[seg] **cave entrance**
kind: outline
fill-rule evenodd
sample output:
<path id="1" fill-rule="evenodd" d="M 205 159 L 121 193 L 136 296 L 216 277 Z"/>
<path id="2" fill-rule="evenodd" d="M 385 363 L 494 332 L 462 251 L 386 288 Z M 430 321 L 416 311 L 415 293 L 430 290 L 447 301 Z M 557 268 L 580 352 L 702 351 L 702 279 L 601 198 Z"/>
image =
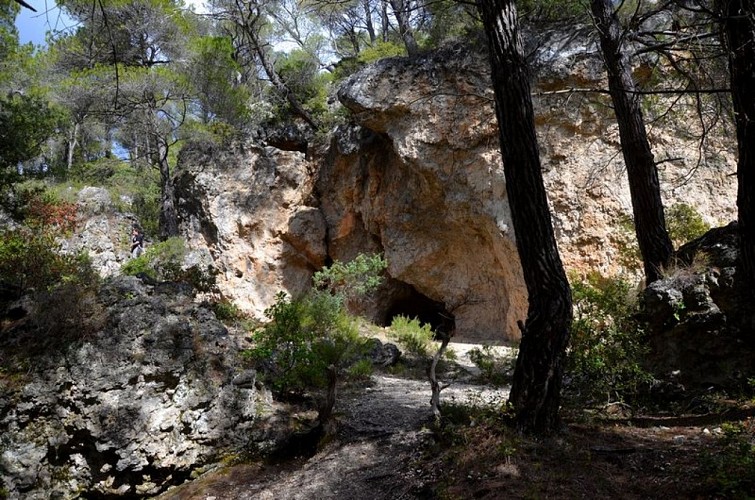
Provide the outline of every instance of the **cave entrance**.
<path id="1" fill-rule="evenodd" d="M 432 330 L 437 333 L 447 333 L 453 331 L 455 324 L 454 315 L 447 310 L 442 302 L 433 300 L 419 292 L 412 286 L 404 284 L 401 291 L 395 295 L 387 307 L 382 326 L 389 326 L 394 317 L 401 315 L 410 318 L 416 319 L 421 323 L 430 325 Z"/>

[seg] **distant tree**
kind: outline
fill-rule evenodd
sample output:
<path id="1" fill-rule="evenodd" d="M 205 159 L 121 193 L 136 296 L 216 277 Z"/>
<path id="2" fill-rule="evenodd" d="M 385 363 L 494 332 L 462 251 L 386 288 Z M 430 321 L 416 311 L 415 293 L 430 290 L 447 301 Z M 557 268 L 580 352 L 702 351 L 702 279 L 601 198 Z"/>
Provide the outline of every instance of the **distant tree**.
<path id="1" fill-rule="evenodd" d="M 63 4 L 70 14 L 81 26 L 73 36 L 60 41 L 60 66 L 75 74 L 84 75 L 82 92 L 97 95 L 95 112 L 109 123 L 110 132 L 121 137 L 121 145 L 129 147 L 133 159 L 144 159 L 146 163 L 160 172 L 161 185 L 160 238 L 178 235 L 178 222 L 171 167 L 171 149 L 180 139 L 180 129 L 189 115 L 191 92 L 178 68 L 186 61 L 191 24 L 174 0 L 125 1 L 109 3 L 93 2 L 89 0 L 66 0 Z"/>
<path id="2" fill-rule="evenodd" d="M 387 0 L 391 7 L 392 12 L 396 20 L 398 27 L 398 33 L 406 48 L 408 55 L 416 55 L 419 51 L 419 46 L 414 35 L 414 30 L 411 21 L 411 16 L 418 7 L 414 0 Z"/>
<path id="3" fill-rule="evenodd" d="M 379 32 L 376 28 L 376 21 L 380 8 L 379 3 L 373 0 L 352 0 L 347 2 L 318 0 L 312 3 L 313 13 L 319 20 L 322 26 L 328 31 L 333 51 L 339 58 L 356 57 L 365 47 L 374 45 L 380 40 L 378 36 Z"/>
<path id="4" fill-rule="evenodd" d="M 555 240 L 542 174 L 531 98 L 530 77 L 513 0 L 477 0 L 488 43 L 506 185 L 516 236 L 516 241 L 529 298 L 528 316 L 522 330 L 522 338 L 509 400 L 515 410 L 518 427 L 528 432 L 549 433 L 558 429 L 561 385 L 572 314 L 571 293 Z"/>
<path id="5" fill-rule="evenodd" d="M 195 39 L 192 43 L 192 48 L 188 66 L 184 72 L 189 85 L 194 88 L 196 113 L 203 125 L 218 121 L 226 123 L 240 130 L 244 128 L 249 118 L 248 102 L 250 98 L 250 89 L 239 80 L 242 69 L 234 59 L 232 42 L 229 37 L 215 36 L 206 36 Z"/>
<path id="6" fill-rule="evenodd" d="M 0 197 L 4 197 L 8 192 L 21 178 L 21 164 L 36 157 L 41 153 L 44 142 L 54 133 L 59 117 L 58 113 L 45 98 L 34 94 L 28 95 L 18 93 L 0 94 Z"/>
<path id="7" fill-rule="evenodd" d="M 230 37 L 233 42 L 237 61 L 241 64 L 250 67 L 258 67 L 268 80 L 280 98 L 287 102 L 293 115 L 302 119 L 314 130 L 319 129 L 319 124 L 313 115 L 301 102 L 300 96 L 296 95 L 276 69 L 275 60 L 275 54 L 269 34 L 271 28 L 269 10 L 275 6 L 270 2 L 251 0 L 215 0 L 212 4 L 213 15 L 221 22 L 226 34 Z"/>
<path id="8" fill-rule="evenodd" d="M 738 181 L 738 196 L 737 200 L 740 238 L 740 259 L 737 275 L 741 288 L 751 299 L 755 298 L 755 96 L 755 15 L 755 0 L 719 0 L 724 35 L 729 56 L 729 65 L 733 106 L 737 134 L 738 152 L 737 177 Z"/>
<path id="9" fill-rule="evenodd" d="M 8 59 L 12 53 L 18 46 L 18 34 L 14 22 L 19 9 L 17 5 L 6 0 L 0 1 L 0 63 Z"/>
<path id="10" fill-rule="evenodd" d="M 28 84 L 29 62 L 34 56 L 30 46 L 20 46 L 14 21 L 19 9 L 16 4 L 0 0 L 0 204 L 8 201 L 6 197 L 20 179 L 25 170 L 22 164 L 39 156 L 45 143 L 55 132 L 60 116 L 60 112 L 37 87 Z"/>
<path id="11" fill-rule="evenodd" d="M 591 0 L 591 6 L 608 75 L 609 89 L 618 124 L 622 151 L 628 175 L 636 233 L 643 262 L 647 285 L 661 278 L 662 269 L 667 266 L 673 252 L 673 247 L 666 228 L 657 169 L 648 138 L 642 114 L 640 98 L 632 73 L 632 68 L 622 46 L 622 30 L 611 0 Z"/>

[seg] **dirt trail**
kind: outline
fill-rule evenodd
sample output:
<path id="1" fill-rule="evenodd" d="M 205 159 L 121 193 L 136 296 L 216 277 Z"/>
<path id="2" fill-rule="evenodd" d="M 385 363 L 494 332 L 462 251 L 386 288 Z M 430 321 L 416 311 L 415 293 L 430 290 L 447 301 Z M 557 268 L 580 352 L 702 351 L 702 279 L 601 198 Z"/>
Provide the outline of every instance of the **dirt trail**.
<path id="1" fill-rule="evenodd" d="M 248 499 L 262 500 L 283 499 L 403 499 L 426 498 L 433 496 L 425 487 L 426 480 L 410 466 L 421 452 L 424 442 L 432 438 L 426 427 L 431 422 L 430 389 L 428 381 L 376 373 L 368 387 L 361 390 L 351 389 L 340 394 L 336 409 L 340 417 L 341 425 L 338 437 L 311 458 L 297 460 L 278 466 L 256 464 L 234 466 L 210 473 L 191 483 L 167 492 L 160 499 L 203 500 Z M 508 388 L 497 388 L 476 384 L 473 376 L 476 369 L 467 354 L 472 345 L 458 344 L 452 346 L 457 354 L 456 369 L 450 374 L 457 379 L 442 393 L 441 400 L 481 404 L 503 403 L 508 394 Z"/>

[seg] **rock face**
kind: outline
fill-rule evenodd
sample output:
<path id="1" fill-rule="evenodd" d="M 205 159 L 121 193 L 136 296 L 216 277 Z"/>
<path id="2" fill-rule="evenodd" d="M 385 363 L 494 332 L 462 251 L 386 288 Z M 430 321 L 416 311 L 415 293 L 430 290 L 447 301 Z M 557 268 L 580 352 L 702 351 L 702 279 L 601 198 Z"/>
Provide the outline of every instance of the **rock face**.
<path id="1" fill-rule="evenodd" d="M 217 280 L 223 294 L 243 309 L 261 316 L 262 311 L 274 302 L 276 293 L 283 289 L 295 295 L 309 288 L 312 273 L 326 263 L 326 228 L 322 213 L 312 205 L 314 181 L 311 162 L 306 161 L 303 154 L 247 145 L 231 151 L 222 151 L 217 147 L 204 144 L 185 148 L 180 157 L 181 171 L 177 179 L 177 195 L 183 220 L 181 226 L 191 252 L 192 263 L 211 264 L 219 273 Z"/>
<path id="2" fill-rule="evenodd" d="M 183 227 L 198 252 L 221 269 L 221 291 L 258 317 L 280 288 L 295 294 L 309 286 L 310 272 L 333 259 L 348 260 L 361 252 L 384 252 L 389 263 L 387 284 L 362 313 L 379 322 L 389 322 L 394 314 L 413 314 L 430 323 L 454 322 L 458 339 L 514 340 L 520 335 L 515 323 L 526 316 L 526 298 L 506 196 L 487 59 L 462 47 L 452 47 L 419 57 L 386 59 L 353 75 L 339 90 L 339 100 L 352 112 L 352 123 L 336 129 L 328 145 L 308 147 L 308 156 L 246 146 L 227 153 L 209 149 L 184 154 L 181 196 L 187 217 Z M 565 93 L 567 89 L 604 88 L 602 65 L 593 45 L 579 37 L 549 33 L 535 45 L 536 107 L 543 172 L 562 258 L 569 271 L 579 274 L 594 270 L 609 274 L 626 271 L 633 240 L 630 197 L 618 139 L 618 131 L 606 95 L 591 92 Z M 719 128 L 709 129 L 705 148 L 701 148 L 696 123 L 682 106 L 649 129 L 667 207 L 681 201 L 696 208 L 710 225 L 724 224 L 735 217 L 734 141 Z M 662 115 L 666 101 L 657 100 L 647 115 Z"/>
<path id="3" fill-rule="evenodd" d="M 129 258 L 129 235 L 136 220 L 134 216 L 118 212 L 114 209 L 109 193 L 105 188 L 88 186 L 80 190 L 77 195 L 77 209 L 78 217 L 77 226 L 73 236 L 62 242 L 63 250 L 70 252 L 85 251 L 90 257 L 93 267 L 101 276 L 106 277 L 119 274 L 121 265 Z"/>
<path id="4" fill-rule="evenodd" d="M 194 302 L 190 293 L 179 285 L 164 284 L 150 287 L 131 277 L 119 277 L 106 284 L 101 295 L 108 314 L 107 327 L 93 338 L 36 360 L 21 384 L 4 384 L 0 398 L 0 487 L 13 499 L 75 498 L 81 493 L 93 498 L 117 496 L 140 497 L 156 494 L 173 484 L 178 484 L 211 463 L 246 446 L 260 434 L 251 431 L 269 404 L 269 394 L 255 388 L 254 371 L 245 371 L 237 359 L 238 345 L 208 309 Z"/>
<path id="5" fill-rule="evenodd" d="M 391 277 L 410 286 L 424 296 L 441 303 L 454 318 L 458 338 L 490 339 L 517 335 L 516 321 L 526 315 L 526 294 L 515 245 L 501 161 L 495 145 L 497 130 L 492 114 L 488 76 L 479 60 L 451 51 L 416 60 L 385 60 L 347 80 L 338 95 L 361 128 L 340 129 L 321 168 L 318 186 L 329 231 L 329 253 L 334 259 L 347 260 L 376 241 L 385 253 Z M 401 311 L 399 297 L 385 303 L 383 315 Z"/>
<path id="6" fill-rule="evenodd" d="M 744 388 L 755 361 L 755 341 L 752 336 L 752 325 L 746 326 L 742 320 L 742 313 L 751 318 L 751 305 L 738 302 L 734 279 L 738 252 L 738 238 L 736 222 L 727 226 L 711 230 L 706 235 L 683 246 L 677 253 L 681 266 L 667 278 L 653 283 L 644 291 L 643 299 L 649 327 L 649 341 L 652 354 L 648 360 L 651 368 L 656 372 L 690 387 L 731 387 Z"/>

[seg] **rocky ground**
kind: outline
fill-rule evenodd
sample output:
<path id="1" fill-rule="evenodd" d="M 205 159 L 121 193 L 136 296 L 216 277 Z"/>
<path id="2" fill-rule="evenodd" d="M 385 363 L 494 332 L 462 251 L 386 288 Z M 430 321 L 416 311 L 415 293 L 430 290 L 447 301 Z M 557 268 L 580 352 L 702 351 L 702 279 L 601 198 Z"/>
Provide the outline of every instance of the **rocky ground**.
<path id="1" fill-rule="evenodd" d="M 373 376 L 367 388 L 351 387 L 342 392 L 338 407 L 341 424 L 338 436 L 311 456 L 301 456 L 282 461 L 244 463 L 219 469 L 162 495 L 161 500 L 279 499 L 566 498 L 738 498 L 752 485 L 750 455 L 737 455 L 736 447 L 753 439 L 753 406 L 726 407 L 726 402 L 719 401 L 718 411 L 683 417 L 626 417 L 619 408 L 611 408 L 612 414 L 590 415 L 570 410 L 562 434 L 541 441 L 520 436 L 504 425 L 500 410 L 509 390 L 481 384 L 471 375 L 474 370 L 465 352 L 470 346 L 457 346 L 461 368 L 454 384 L 443 392 L 442 401 L 446 403 L 443 430 L 432 430 L 428 382 L 405 374 L 380 373 Z"/>
<path id="2" fill-rule="evenodd" d="M 341 394 L 337 407 L 340 423 L 339 435 L 312 457 L 298 457 L 282 463 L 258 463 L 237 465 L 214 471 L 198 480 L 167 492 L 160 499 L 311 499 L 316 498 L 391 499 L 432 497 L 431 488 L 434 481 L 421 466 L 425 451 L 434 441 L 431 425 L 430 386 L 426 379 L 418 378 L 419 372 L 409 370 L 401 374 L 379 373 L 372 376 L 366 386 L 346 388 Z M 508 388 L 479 384 L 474 378 L 478 371 L 469 359 L 468 352 L 475 345 L 465 344 L 451 344 L 457 355 L 456 366 L 445 375 L 456 380 L 442 392 L 442 402 L 489 406 L 503 403 L 508 395 Z M 497 351 L 503 354 L 512 350 L 497 346 Z"/>

